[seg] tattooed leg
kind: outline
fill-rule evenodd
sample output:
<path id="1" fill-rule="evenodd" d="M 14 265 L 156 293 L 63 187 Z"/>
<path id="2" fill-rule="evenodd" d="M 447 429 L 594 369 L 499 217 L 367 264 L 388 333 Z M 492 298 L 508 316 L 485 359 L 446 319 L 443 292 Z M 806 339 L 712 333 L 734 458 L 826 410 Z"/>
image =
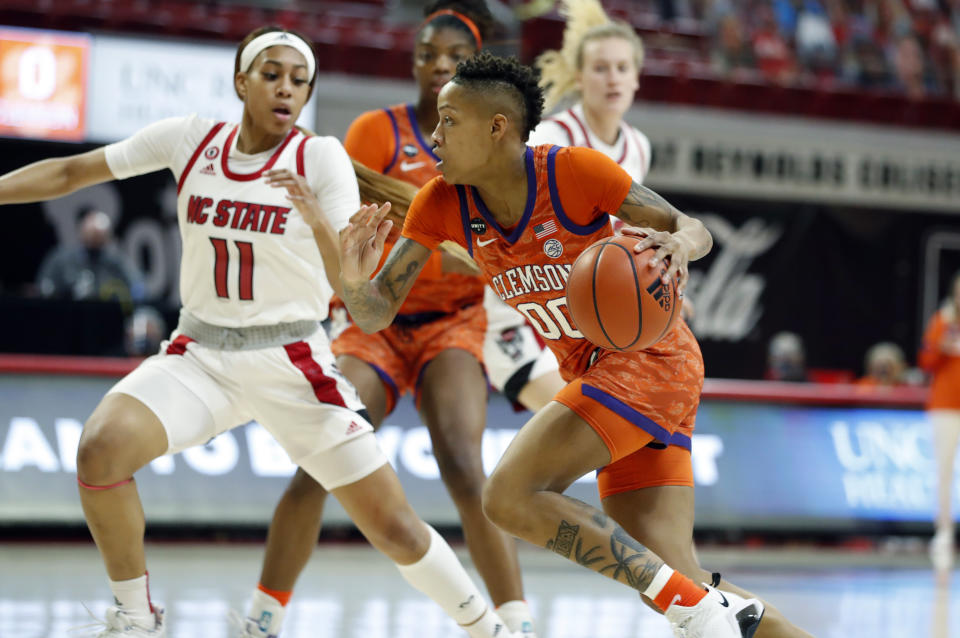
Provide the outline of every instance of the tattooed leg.
<path id="1" fill-rule="evenodd" d="M 564 517 L 560 519 L 555 536 L 544 543 L 546 548 L 581 565 L 642 592 L 649 586 L 653 577 L 664 563 L 644 546 L 626 533 L 623 529 L 602 512 L 576 499 L 559 494 L 548 494 L 566 502 L 570 520 Z"/>
<path id="2" fill-rule="evenodd" d="M 576 563 L 643 592 L 664 563 L 657 555 L 635 540 L 601 511 L 587 504 L 562 494 L 576 479 L 591 470 L 609 464 L 610 455 L 603 440 L 584 420 L 567 407 L 557 402 L 551 402 L 536 414 L 520 431 L 485 484 L 483 498 L 484 513 L 498 527 L 533 544 L 544 546 Z"/>

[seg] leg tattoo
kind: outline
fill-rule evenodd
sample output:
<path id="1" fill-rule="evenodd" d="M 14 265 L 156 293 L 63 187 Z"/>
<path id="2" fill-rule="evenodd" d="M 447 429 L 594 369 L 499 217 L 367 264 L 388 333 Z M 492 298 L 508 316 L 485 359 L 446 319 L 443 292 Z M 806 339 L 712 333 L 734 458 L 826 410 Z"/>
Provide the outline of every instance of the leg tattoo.
<path id="1" fill-rule="evenodd" d="M 598 572 L 643 592 L 650 584 L 663 562 L 640 543 L 605 515 L 586 504 L 568 497 L 563 498 L 576 505 L 578 511 L 589 515 L 574 522 L 562 519 L 557 529 L 555 537 L 545 543 L 546 548 L 583 566 Z M 609 545 L 609 552 L 602 548 Z"/>

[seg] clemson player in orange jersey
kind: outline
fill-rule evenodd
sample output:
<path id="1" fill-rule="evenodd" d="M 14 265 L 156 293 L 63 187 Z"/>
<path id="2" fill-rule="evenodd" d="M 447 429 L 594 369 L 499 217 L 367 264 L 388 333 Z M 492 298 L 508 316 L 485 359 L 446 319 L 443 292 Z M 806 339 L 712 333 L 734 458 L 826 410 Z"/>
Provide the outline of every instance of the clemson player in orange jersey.
<path id="1" fill-rule="evenodd" d="M 462 262 L 439 252 L 426 263 L 415 285 L 391 325 L 373 336 L 350 324 L 338 336 L 334 327 L 332 348 L 339 369 L 357 389 L 375 428 L 379 426 L 403 393 L 413 392 L 422 420 L 428 427 L 442 477 L 458 509 L 470 553 L 503 622 L 520 637 L 535 638 L 532 616 L 524 597 L 515 541 L 495 526 L 483 515 L 480 496 L 485 479 L 480 445 L 486 424 L 487 385 L 481 362 L 487 315 L 482 304 L 485 283 L 476 273 L 462 274 Z M 420 187 L 439 174 L 429 137 L 437 122 L 437 94 L 452 77 L 458 62 L 478 52 L 493 20 L 483 0 L 439 0 L 427 5 L 414 50 L 414 76 L 421 92 L 417 104 L 401 104 L 362 114 L 349 127 L 344 145 L 349 155 L 369 168 Z M 262 573 L 247 616 L 250 625 L 261 624 L 265 636 L 279 633 L 284 608 L 317 540 L 326 493 L 307 473 L 298 470 L 275 512 L 270 529 Z"/>
<path id="2" fill-rule="evenodd" d="M 756 632 L 765 608 L 761 602 L 725 583 L 722 591 L 694 583 L 637 540 L 655 518 L 682 540 L 692 534 L 693 486 L 671 486 L 650 502 L 645 517 L 608 507 L 612 497 L 603 500 L 610 516 L 561 493 L 578 477 L 600 467 L 611 487 L 617 488 L 619 466 L 641 463 L 636 455 L 651 445 L 687 445 L 704 375 L 697 343 L 683 321 L 650 349 L 630 354 L 603 350 L 589 344 L 573 326 L 566 309 L 565 282 L 573 261 L 590 243 L 612 234 L 609 213 L 629 224 L 623 233 L 638 236 L 636 251 L 659 245 L 654 262 L 670 260 L 663 278 L 677 277 L 680 290 L 686 283 L 688 261 L 705 255 L 713 242 L 703 225 L 679 212 L 653 192 L 635 183 L 612 160 L 591 149 L 544 146 L 529 149 L 523 144 L 541 116 L 542 94 L 533 69 L 482 53 L 458 66 L 456 77 L 439 93 L 439 121 L 433 137 L 442 175 L 422 188 L 409 208 L 402 233 L 378 274 L 371 280 L 393 223 L 384 220 L 390 206 L 364 208 L 341 234 L 341 278 L 345 302 L 355 322 L 370 333 L 388 326 L 433 250 L 442 241 L 455 241 L 469 250 L 498 296 L 532 319 L 558 359 L 567 385 L 523 427 L 483 489 L 484 512 L 499 527 L 635 589 L 665 614 L 678 637 L 749 638 Z M 649 464 L 644 472 L 671 480 L 676 469 Z M 696 565 L 691 574 L 699 580 L 711 577 Z"/>

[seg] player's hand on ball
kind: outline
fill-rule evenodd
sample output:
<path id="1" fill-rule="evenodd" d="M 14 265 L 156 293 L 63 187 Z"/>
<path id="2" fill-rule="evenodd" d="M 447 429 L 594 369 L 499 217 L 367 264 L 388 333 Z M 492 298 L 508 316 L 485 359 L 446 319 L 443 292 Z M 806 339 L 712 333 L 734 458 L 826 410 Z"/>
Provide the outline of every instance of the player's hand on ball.
<path id="1" fill-rule="evenodd" d="M 311 190 L 304 177 L 287 169 L 274 169 L 264 173 L 268 185 L 275 188 L 285 188 L 287 192 L 286 196 L 300 213 L 306 223 L 313 228 L 322 223 L 325 218 L 315 194 Z"/>
<path id="2" fill-rule="evenodd" d="M 641 228 L 625 226 L 621 230 L 621 234 L 625 236 L 635 236 L 640 239 L 634 249 L 637 254 L 650 247 L 657 247 L 656 253 L 650 262 L 650 267 L 656 267 L 662 262 L 666 262 L 668 267 L 661 279 L 664 284 L 668 284 L 671 278 L 676 278 L 678 295 L 682 295 L 688 279 L 688 270 L 689 256 L 693 249 L 686 238 L 678 233 L 672 233 L 665 231 L 658 231 L 651 228 Z"/>
<path id="3" fill-rule="evenodd" d="M 376 269 L 382 256 L 386 239 L 393 225 L 392 221 L 385 219 L 390 209 L 390 204 L 386 202 L 383 206 L 365 205 L 352 217 L 350 222 L 340 233 L 340 258 L 342 279 L 348 282 L 367 281 Z"/>

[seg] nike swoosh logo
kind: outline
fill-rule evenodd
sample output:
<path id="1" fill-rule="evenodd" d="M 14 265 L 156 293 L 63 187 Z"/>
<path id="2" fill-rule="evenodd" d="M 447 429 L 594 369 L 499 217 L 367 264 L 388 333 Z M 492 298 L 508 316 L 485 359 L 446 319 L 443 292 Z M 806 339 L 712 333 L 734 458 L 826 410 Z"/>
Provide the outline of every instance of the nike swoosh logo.
<path id="1" fill-rule="evenodd" d="M 498 237 L 495 237 L 485 241 L 478 239 L 476 244 L 480 247 L 484 247 L 496 241 L 497 241 Z"/>
<path id="2" fill-rule="evenodd" d="M 729 604 L 727 600 L 723 594 L 719 590 L 715 590 L 717 594 L 721 597 L 722 600 L 721 605 L 725 607 L 729 607 Z"/>
<path id="3" fill-rule="evenodd" d="M 427 165 L 425 161 L 409 163 L 403 160 L 400 165 L 400 169 L 405 172 Z"/>

